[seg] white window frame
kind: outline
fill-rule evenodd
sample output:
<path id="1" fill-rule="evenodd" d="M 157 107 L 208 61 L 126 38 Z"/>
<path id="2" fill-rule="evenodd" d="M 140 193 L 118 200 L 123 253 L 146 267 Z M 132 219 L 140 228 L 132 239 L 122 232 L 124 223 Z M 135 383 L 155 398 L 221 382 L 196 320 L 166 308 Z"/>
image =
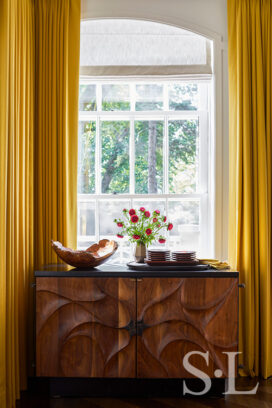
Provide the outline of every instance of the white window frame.
<path id="1" fill-rule="evenodd" d="M 136 82 L 137 84 L 144 83 L 155 83 L 159 82 L 164 83 L 163 105 L 164 109 L 161 111 L 135 111 L 135 94 L 132 92 L 131 107 L 130 111 L 102 111 L 102 98 L 101 87 L 98 87 L 97 98 L 97 111 L 79 111 L 79 121 L 96 121 L 96 149 L 99 153 L 95 158 L 96 194 L 78 194 L 78 202 L 95 202 L 96 210 L 96 214 L 98 214 L 98 206 L 99 200 L 129 200 L 131 207 L 133 199 L 138 199 L 154 201 L 158 201 L 164 198 L 166 205 L 166 211 L 168 211 L 168 203 L 169 199 L 177 201 L 181 199 L 200 199 L 200 220 L 199 227 L 201 232 L 200 239 L 201 256 L 212 256 L 214 251 L 213 245 L 214 241 L 214 233 L 213 216 L 214 204 L 212 194 L 213 189 L 212 182 L 214 178 L 212 171 L 213 167 L 211 150 L 212 132 L 211 120 L 212 116 L 211 107 L 211 98 L 213 87 L 213 74 L 195 74 L 191 75 L 181 75 L 169 78 L 161 76 L 143 77 L 102 77 L 80 76 L 80 84 L 104 84 L 115 83 L 126 84 Z M 168 119 L 180 120 L 184 118 L 199 118 L 199 157 L 200 161 L 199 168 L 199 192 L 191 194 L 170 194 L 164 185 L 164 194 L 133 194 L 135 184 L 134 175 L 134 161 L 135 153 L 133 120 L 164 120 L 164 147 L 166 151 L 164 157 L 168 156 L 168 139 L 166 130 L 168 126 Z M 101 120 L 125 120 L 130 121 L 130 144 L 129 148 L 130 166 L 130 193 L 126 194 L 101 194 L 101 147 L 99 134 Z M 168 100 L 167 95 L 167 84 L 179 81 L 193 83 L 204 83 L 208 84 L 207 91 L 202 97 L 208 97 L 205 102 L 206 110 L 178 111 L 170 111 L 167 105 Z M 95 239 L 97 242 L 100 238 L 99 216 L 95 216 Z M 81 236 L 81 239 L 78 233 L 78 242 L 86 242 L 86 248 L 93 236 Z M 168 167 L 164 160 L 164 183 L 168 178 Z M 169 232 L 166 237 L 169 238 Z M 104 239 L 108 237 L 103 235 Z"/>

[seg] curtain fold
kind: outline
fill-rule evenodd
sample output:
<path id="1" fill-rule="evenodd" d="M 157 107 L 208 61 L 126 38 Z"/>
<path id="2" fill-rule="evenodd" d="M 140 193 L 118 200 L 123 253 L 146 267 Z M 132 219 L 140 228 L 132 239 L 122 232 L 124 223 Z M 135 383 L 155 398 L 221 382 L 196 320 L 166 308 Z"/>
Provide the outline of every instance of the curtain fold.
<path id="1" fill-rule="evenodd" d="M 20 389 L 26 388 L 27 374 L 27 363 L 30 359 L 28 352 L 28 316 L 33 306 L 30 286 L 33 272 L 33 121 L 34 95 L 34 17 L 32 0 L 9 0 L 1 2 L 0 9 L 0 138 L 0 168 L 1 172 L 0 197 L 0 317 L 0 407 L 15 407 L 15 399 L 19 397 Z"/>
<path id="2" fill-rule="evenodd" d="M 35 107 L 35 196 L 35 264 L 54 263 L 58 261 L 56 255 L 52 250 L 50 242 L 52 239 L 61 241 L 66 246 L 76 247 L 77 237 L 76 221 L 77 191 L 78 101 L 79 72 L 80 28 L 80 0 L 35 0 L 35 7 L 36 96 Z"/>
<path id="3" fill-rule="evenodd" d="M 34 261 L 39 264 L 57 261 L 50 248 L 50 238 L 58 239 L 69 245 L 76 246 L 77 159 L 77 131 L 80 29 L 80 0 L 2 0 L 0 4 L 0 215 L 0 407 L 15 408 L 15 400 L 19 398 L 20 390 L 27 387 L 27 366 L 33 362 L 33 291 L 30 286 L 33 279 Z"/>
<path id="4" fill-rule="evenodd" d="M 228 0 L 229 94 L 229 118 L 230 122 L 229 135 L 230 139 L 229 146 L 230 189 L 229 206 L 229 259 L 232 266 L 240 271 L 240 281 L 246 283 L 246 288 L 240 291 L 240 330 L 239 343 L 242 353 L 239 363 L 244 364 L 243 375 L 261 375 L 266 378 L 272 375 L 272 335 L 271 312 L 272 308 L 271 249 L 271 172 L 272 107 L 271 103 L 272 89 L 271 81 L 272 73 L 271 67 L 272 57 L 272 9 L 271 0 Z"/>

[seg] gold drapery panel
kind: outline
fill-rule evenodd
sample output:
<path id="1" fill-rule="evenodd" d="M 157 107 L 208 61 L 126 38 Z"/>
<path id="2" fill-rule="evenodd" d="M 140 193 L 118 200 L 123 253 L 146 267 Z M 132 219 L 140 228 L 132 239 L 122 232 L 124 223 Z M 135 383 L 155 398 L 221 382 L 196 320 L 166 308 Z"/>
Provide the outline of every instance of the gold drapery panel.
<path id="1" fill-rule="evenodd" d="M 271 102 L 272 90 L 272 72 L 271 68 L 272 58 L 272 5 L 270 0 L 228 0 L 229 68 L 229 100 L 230 140 L 229 144 L 230 152 L 229 158 L 230 178 L 229 217 L 229 257 L 231 265 L 240 271 L 240 281 L 246 283 L 246 288 L 240 291 L 240 349 L 242 353 L 240 361 L 244 366 L 242 374 L 261 375 L 266 378 L 272 375 L 272 333 L 271 312 L 272 308 L 271 261 L 271 175 L 272 106 Z"/>
<path id="2" fill-rule="evenodd" d="M 33 361 L 33 319 L 33 292 L 30 286 L 33 279 L 35 255 L 37 264 L 49 262 L 56 260 L 51 254 L 50 243 L 51 238 L 59 239 L 69 245 L 75 246 L 76 240 L 76 224 L 77 134 L 80 13 L 80 0 L 2 0 L 0 4 L 0 168 L 1 175 L 0 192 L 0 390 L 0 407 L 15 407 L 15 400 L 20 396 L 20 389 L 26 389 L 27 373 L 27 365 Z"/>
<path id="3" fill-rule="evenodd" d="M 76 218 L 77 198 L 77 158 L 78 100 L 79 72 L 80 26 L 80 0 L 35 0 L 35 48 L 36 58 L 35 62 L 36 72 L 35 128 L 35 234 L 35 264 L 53 263 L 57 262 L 56 254 L 51 250 L 50 239 L 59 240 L 66 246 L 75 248 L 77 240 Z"/>
<path id="4" fill-rule="evenodd" d="M 33 305 L 30 284 L 33 272 L 33 138 L 34 82 L 34 17 L 32 0 L 11 0 L 1 2 L 0 9 L 0 105 L 0 164 L 1 168 L 0 201 L 0 328 L 0 407 L 15 407 L 15 399 L 19 397 L 20 389 L 26 388 L 27 374 L 27 363 L 29 357 L 27 344 L 29 340 L 28 331 L 29 322 L 28 317 Z"/>

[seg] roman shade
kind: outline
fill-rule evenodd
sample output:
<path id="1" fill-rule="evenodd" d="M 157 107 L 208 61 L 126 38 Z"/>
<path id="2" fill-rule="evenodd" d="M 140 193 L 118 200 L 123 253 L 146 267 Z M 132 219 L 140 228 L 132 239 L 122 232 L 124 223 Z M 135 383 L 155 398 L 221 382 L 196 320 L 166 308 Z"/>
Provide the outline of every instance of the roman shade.
<path id="1" fill-rule="evenodd" d="M 183 29 L 163 24 L 140 20 L 116 19 L 107 19 L 103 20 L 86 20 L 81 22 L 80 74 L 90 76 L 141 76 L 195 74 L 212 74 L 211 53 L 211 42 L 204 37 Z"/>

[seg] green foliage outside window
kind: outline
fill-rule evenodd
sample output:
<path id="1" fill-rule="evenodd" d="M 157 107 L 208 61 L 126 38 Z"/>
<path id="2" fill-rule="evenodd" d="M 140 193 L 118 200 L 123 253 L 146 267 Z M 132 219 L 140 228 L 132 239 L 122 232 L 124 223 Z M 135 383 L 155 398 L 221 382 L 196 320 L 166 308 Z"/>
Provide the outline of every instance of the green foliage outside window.
<path id="1" fill-rule="evenodd" d="M 168 124 L 169 154 L 168 160 L 169 178 L 169 193 L 192 193 L 196 191 L 197 184 L 198 150 L 198 119 L 170 120 Z M 100 120 L 101 162 L 101 192 L 114 194 L 130 193 L 129 145 L 130 135 L 130 122 L 126 120 Z M 134 125 L 135 143 L 135 194 L 163 193 L 163 178 L 164 120 L 139 120 L 135 119 Z M 95 142 L 96 126 L 95 121 L 80 122 L 79 128 L 81 152 L 79 166 L 79 193 L 95 194 Z M 183 86 L 175 85 L 169 88 L 169 108 L 175 110 L 197 110 L 196 96 L 198 91 L 197 84 L 188 84 Z M 102 104 L 102 111 L 126 111 L 130 109 L 130 102 L 117 100 L 111 101 L 104 100 Z M 96 102 L 94 98 L 88 105 L 86 101 L 88 94 L 93 93 L 93 88 L 88 90 L 86 85 L 81 85 L 80 92 L 81 92 L 82 110 L 96 110 Z M 162 102 L 141 101 L 139 106 L 141 110 L 161 110 Z"/>

